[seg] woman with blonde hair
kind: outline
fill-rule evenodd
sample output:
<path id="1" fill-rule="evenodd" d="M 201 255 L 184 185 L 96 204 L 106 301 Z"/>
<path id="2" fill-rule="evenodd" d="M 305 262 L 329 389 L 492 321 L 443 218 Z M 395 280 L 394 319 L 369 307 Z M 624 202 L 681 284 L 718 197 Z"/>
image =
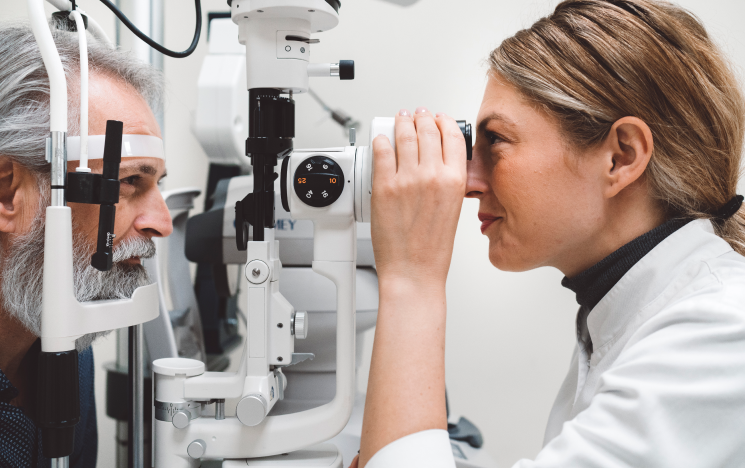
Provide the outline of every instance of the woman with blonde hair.
<path id="1" fill-rule="evenodd" d="M 359 467 L 454 467 L 445 414 L 444 361 L 446 304 L 445 285 L 463 195 L 479 199 L 483 233 L 488 237 L 490 262 L 502 270 L 521 271 L 552 265 L 565 275 L 563 285 L 575 292 L 580 307 L 577 317 L 577 347 L 549 418 L 544 447 L 535 460 L 521 460 L 515 467 L 745 467 L 745 214 L 737 191 L 745 126 L 745 101 L 730 65 L 694 15 L 671 3 L 651 0 L 565 0 L 550 15 L 505 41 L 491 54 L 489 78 L 478 119 L 474 158 L 467 166 L 462 136 L 452 118 L 419 107 L 413 116 L 404 110 L 397 116 L 395 150 L 385 137 L 376 138 L 372 229 L 380 289 L 380 304 L 368 390 Z"/>

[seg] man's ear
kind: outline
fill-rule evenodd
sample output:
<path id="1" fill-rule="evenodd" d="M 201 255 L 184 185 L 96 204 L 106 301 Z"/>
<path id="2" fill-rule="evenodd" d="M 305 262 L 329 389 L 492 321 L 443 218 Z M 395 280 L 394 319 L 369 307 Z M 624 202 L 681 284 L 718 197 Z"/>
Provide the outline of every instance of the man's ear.
<path id="1" fill-rule="evenodd" d="M 20 233 L 33 219 L 39 196 L 38 189 L 31 173 L 27 169 L 5 156 L 0 156 L 0 233 Z"/>
<path id="2" fill-rule="evenodd" d="M 654 143 L 652 133 L 647 124 L 636 117 L 625 117 L 614 123 L 603 145 L 607 151 L 608 158 L 606 162 L 605 177 L 606 181 L 605 196 L 611 198 L 617 195 L 623 190 L 641 178 L 649 163 L 654 147 Z"/>

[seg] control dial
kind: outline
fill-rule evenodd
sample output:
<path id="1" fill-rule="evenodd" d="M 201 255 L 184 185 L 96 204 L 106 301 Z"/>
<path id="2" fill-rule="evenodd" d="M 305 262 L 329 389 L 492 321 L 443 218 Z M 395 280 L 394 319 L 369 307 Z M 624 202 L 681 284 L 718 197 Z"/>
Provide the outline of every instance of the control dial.
<path id="1" fill-rule="evenodd" d="M 306 204 L 313 207 L 326 207 L 334 203 L 342 194 L 345 182 L 344 174 L 340 166 L 333 159 L 323 156 L 313 156 L 303 161 L 295 171 L 293 184 L 296 195 Z"/>

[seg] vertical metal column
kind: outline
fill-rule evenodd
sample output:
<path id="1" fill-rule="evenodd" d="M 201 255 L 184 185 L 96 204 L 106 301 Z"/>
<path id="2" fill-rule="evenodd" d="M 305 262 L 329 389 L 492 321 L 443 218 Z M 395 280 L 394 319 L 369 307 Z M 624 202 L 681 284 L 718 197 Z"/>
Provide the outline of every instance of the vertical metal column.
<path id="1" fill-rule="evenodd" d="M 130 404 L 128 418 L 128 464 L 130 468 L 144 468 L 144 412 L 143 337 L 142 324 L 129 327 L 128 339 L 129 345 L 128 362 L 130 397 Z"/>
<path id="2" fill-rule="evenodd" d="M 51 459 L 51 468 L 69 468 L 69 460 L 68 456 L 63 458 L 55 458 Z"/>
<path id="3" fill-rule="evenodd" d="M 66 132 L 52 131 L 47 142 L 47 153 L 51 167 L 51 206 L 66 206 L 65 195 L 65 186 L 67 171 Z M 51 468 L 69 468 L 69 457 L 62 457 L 60 458 L 51 458 Z"/>

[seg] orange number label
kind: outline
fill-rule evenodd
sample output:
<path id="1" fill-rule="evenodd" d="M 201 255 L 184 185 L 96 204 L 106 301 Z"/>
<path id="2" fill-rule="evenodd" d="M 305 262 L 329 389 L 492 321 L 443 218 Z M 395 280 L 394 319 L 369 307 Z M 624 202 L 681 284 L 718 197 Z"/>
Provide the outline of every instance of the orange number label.
<path id="1" fill-rule="evenodd" d="M 306 183 L 307 179 L 305 178 L 299 178 L 298 181 L 298 183 L 302 184 Z"/>
<path id="2" fill-rule="evenodd" d="M 335 184 L 337 181 L 337 179 L 335 178 L 331 178 L 330 181 L 330 183 Z"/>

